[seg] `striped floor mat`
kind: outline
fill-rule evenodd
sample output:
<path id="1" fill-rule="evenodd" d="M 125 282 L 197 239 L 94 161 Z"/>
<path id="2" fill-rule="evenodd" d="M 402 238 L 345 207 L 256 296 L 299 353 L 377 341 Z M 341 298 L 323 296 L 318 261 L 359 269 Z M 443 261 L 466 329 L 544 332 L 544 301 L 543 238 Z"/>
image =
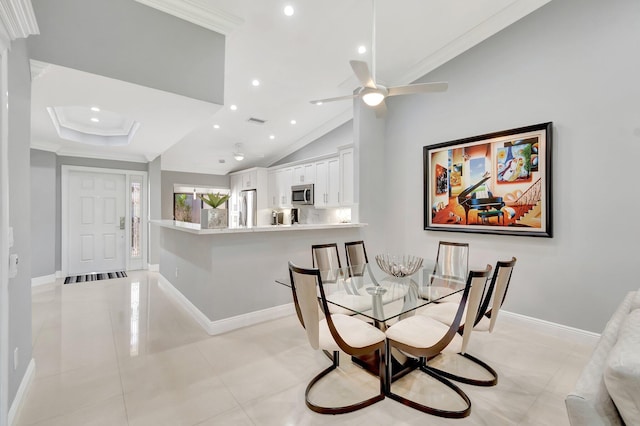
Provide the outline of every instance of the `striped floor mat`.
<path id="1" fill-rule="evenodd" d="M 77 283 L 95 281 L 100 280 L 104 280 L 118 278 L 127 277 L 126 272 L 122 271 L 118 271 L 116 272 L 98 273 L 79 275 L 73 276 L 69 276 L 65 278 L 64 284 Z"/>

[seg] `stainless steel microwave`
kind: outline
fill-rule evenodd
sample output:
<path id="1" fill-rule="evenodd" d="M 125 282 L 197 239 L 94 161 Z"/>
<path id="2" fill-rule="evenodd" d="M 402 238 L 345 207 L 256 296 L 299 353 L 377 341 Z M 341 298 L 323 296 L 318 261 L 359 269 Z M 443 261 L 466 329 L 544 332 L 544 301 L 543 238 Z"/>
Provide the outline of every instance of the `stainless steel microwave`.
<path id="1" fill-rule="evenodd" d="M 291 201 L 293 205 L 314 205 L 314 184 L 308 184 L 306 185 L 300 185 L 292 186 L 291 191 Z"/>

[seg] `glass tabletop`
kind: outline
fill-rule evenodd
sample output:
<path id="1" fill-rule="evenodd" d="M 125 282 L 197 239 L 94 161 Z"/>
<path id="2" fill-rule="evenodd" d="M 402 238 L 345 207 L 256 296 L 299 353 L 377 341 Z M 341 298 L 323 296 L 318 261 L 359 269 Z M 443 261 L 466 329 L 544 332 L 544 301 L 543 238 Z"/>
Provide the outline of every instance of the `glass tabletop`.
<path id="1" fill-rule="evenodd" d="M 382 323 L 408 313 L 423 306 L 463 290 L 465 284 L 464 280 L 434 274 L 434 263 L 426 264 L 412 276 L 398 277 L 387 274 L 373 264 L 366 264 L 320 271 L 321 275 L 323 288 L 332 313 L 359 314 Z M 277 279 L 276 282 L 291 287 L 290 281 L 288 277 L 283 279 Z"/>

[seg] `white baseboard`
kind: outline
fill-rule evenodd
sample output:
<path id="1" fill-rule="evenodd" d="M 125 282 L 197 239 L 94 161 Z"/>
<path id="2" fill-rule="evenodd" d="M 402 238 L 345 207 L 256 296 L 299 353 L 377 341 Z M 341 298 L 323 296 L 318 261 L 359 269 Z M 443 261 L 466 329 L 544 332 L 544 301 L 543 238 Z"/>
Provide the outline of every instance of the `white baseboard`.
<path id="1" fill-rule="evenodd" d="M 525 323 L 529 326 L 537 329 L 545 333 L 560 337 L 569 338 L 573 340 L 578 340 L 587 343 L 596 343 L 600 337 L 600 334 L 560 324 L 552 322 L 507 311 L 501 310 L 499 315 L 503 315 L 511 320 L 518 321 Z"/>
<path id="2" fill-rule="evenodd" d="M 32 382 L 35 375 L 35 362 L 33 358 L 30 361 L 19 387 L 13 402 L 8 412 L 8 425 L 12 426 L 14 423 L 24 402 L 27 393 L 30 387 Z"/>
<path id="3" fill-rule="evenodd" d="M 62 271 L 56 271 L 55 276 L 57 278 L 65 278 L 65 276 Z"/>
<path id="4" fill-rule="evenodd" d="M 159 272 L 159 264 L 148 264 L 148 271 L 153 272 Z"/>
<path id="5" fill-rule="evenodd" d="M 35 287 L 47 284 L 51 284 L 55 282 L 56 278 L 56 273 L 45 276 L 43 276 L 32 278 L 31 281 L 32 288 Z"/>
<path id="6" fill-rule="evenodd" d="M 159 286 L 192 316 L 196 322 L 198 322 L 209 335 L 216 335 L 270 320 L 281 318 L 295 313 L 293 303 L 290 303 L 240 315 L 215 321 L 212 321 L 203 313 L 164 277 L 160 274 L 159 281 Z"/>

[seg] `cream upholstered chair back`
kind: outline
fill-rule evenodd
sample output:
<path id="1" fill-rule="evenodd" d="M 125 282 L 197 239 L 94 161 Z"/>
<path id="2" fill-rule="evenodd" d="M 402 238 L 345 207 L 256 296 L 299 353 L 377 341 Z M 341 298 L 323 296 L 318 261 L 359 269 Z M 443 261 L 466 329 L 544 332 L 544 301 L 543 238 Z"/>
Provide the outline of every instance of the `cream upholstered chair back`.
<path id="1" fill-rule="evenodd" d="M 364 272 L 365 266 L 368 262 L 368 259 L 365 247 L 364 241 L 355 241 L 351 242 L 345 242 L 345 250 L 347 265 L 350 269 L 350 274 L 357 276 L 362 276 Z"/>
<path id="2" fill-rule="evenodd" d="M 338 252 L 338 248 L 336 243 L 312 245 L 312 263 L 313 267 L 319 269 L 321 272 L 322 280 L 325 282 L 336 282 L 337 279 L 340 272 L 339 270 L 342 266 Z"/>
<path id="3" fill-rule="evenodd" d="M 306 333 L 310 345 L 315 349 L 319 349 L 319 323 L 322 316 L 319 308 L 318 299 L 318 275 L 302 273 L 299 269 L 290 263 L 289 268 L 290 278 L 295 306 L 298 317 Z"/>
<path id="4" fill-rule="evenodd" d="M 462 337 L 463 339 L 461 352 L 462 354 L 466 353 L 466 349 L 473 329 L 472 325 L 477 318 L 489 279 L 488 274 L 492 267 L 488 264 L 486 269 L 487 275 L 483 276 L 474 276 L 471 280 L 471 288 L 467 300 L 466 311 L 464 319 L 464 324 L 469 324 L 470 326 L 466 326 L 463 328 Z"/>
<path id="5" fill-rule="evenodd" d="M 500 310 L 505 298 L 515 264 L 517 260 L 514 256 L 511 261 L 498 261 L 492 279 L 489 291 L 493 290 L 491 297 L 490 308 L 490 320 L 489 331 L 492 332 L 494 328 Z"/>
<path id="6" fill-rule="evenodd" d="M 468 243 L 460 243 L 441 241 L 439 243 L 436 260 L 436 264 L 434 273 L 443 277 L 465 280 L 467 276 L 468 270 L 469 247 Z"/>

